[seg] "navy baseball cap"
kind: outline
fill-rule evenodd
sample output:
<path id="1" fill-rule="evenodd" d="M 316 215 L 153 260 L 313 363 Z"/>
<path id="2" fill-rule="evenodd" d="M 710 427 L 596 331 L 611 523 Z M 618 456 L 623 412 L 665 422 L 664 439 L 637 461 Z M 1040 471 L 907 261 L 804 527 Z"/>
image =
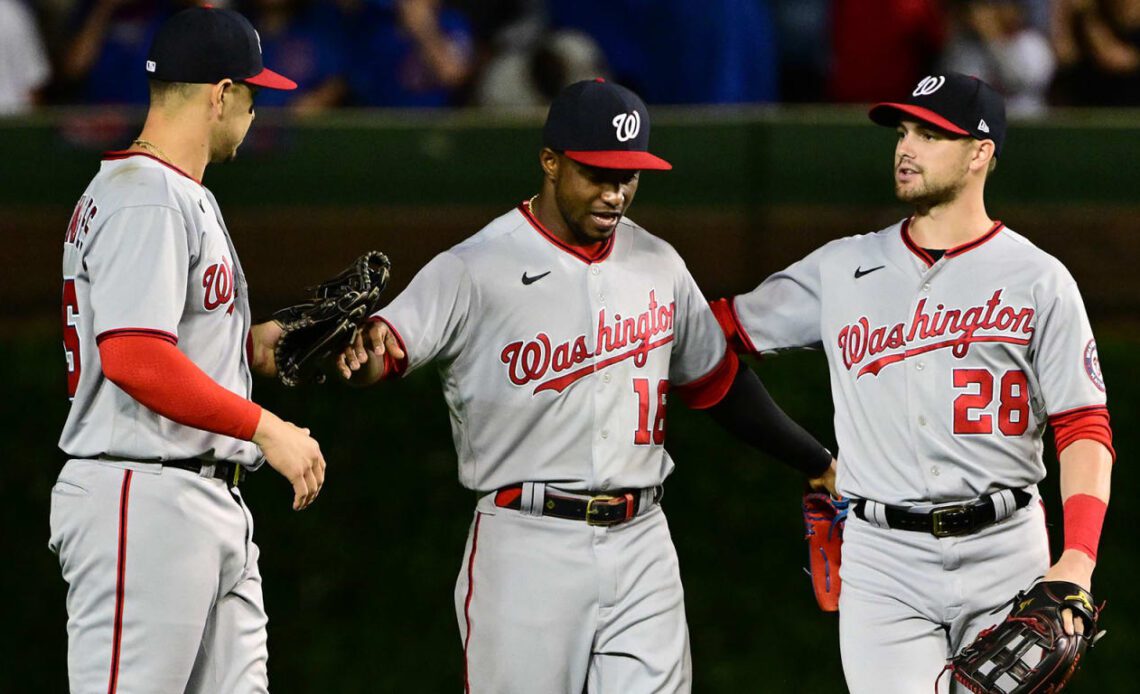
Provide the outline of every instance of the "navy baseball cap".
<path id="1" fill-rule="evenodd" d="M 925 76 L 907 98 L 899 102 L 876 103 L 869 111 L 869 117 L 877 124 L 893 127 L 906 115 L 953 134 L 972 137 L 979 140 L 992 140 L 995 145 L 995 156 L 1000 155 L 1006 131 L 1006 116 L 1004 98 L 987 83 L 974 77 L 958 73 Z"/>
<path id="2" fill-rule="evenodd" d="M 214 84 L 226 78 L 270 89 L 291 90 L 297 88 L 295 82 L 264 67 L 259 35 L 247 19 L 235 11 L 203 6 L 182 10 L 163 23 L 156 34 L 146 61 L 146 71 L 151 78 L 163 81 L 205 84 Z"/>
<path id="3" fill-rule="evenodd" d="M 637 170 L 668 170 L 673 167 L 670 163 L 648 152 L 650 123 L 647 109 L 643 101 L 629 89 L 599 78 L 574 83 L 564 88 L 557 96 L 550 107 L 543 132 L 543 144 L 582 164 L 599 168 Z"/>

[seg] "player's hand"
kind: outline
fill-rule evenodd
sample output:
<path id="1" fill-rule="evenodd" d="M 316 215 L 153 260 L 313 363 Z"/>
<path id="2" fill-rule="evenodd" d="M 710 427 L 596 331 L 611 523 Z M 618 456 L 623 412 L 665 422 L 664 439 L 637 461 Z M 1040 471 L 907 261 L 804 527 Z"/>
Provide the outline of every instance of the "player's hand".
<path id="1" fill-rule="evenodd" d="M 384 355 L 387 354 L 398 361 L 405 357 L 398 340 L 385 322 L 375 320 L 365 325 L 358 331 L 353 343 L 338 356 L 335 363 L 337 371 L 344 380 L 352 380 L 355 373 L 360 371 L 366 365 L 370 366 L 359 380 L 370 383 L 384 376 Z"/>
<path id="2" fill-rule="evenodd" d="M 836 489 L 836 461 L 833 457 L 830 467 L 819 477 L 809 479 L 808 483 L 813 491 L 821 492 L 825 491 L 833 497 L 838 498 L 839 496 Z"/>
<path id="3" fill-rule="evenodd" d="M 253 372 L 259 375 L 269 377 L 276 377 L 277 373 L 275 351 L 277 344 L 283 333 L 282 325 L 274 319 L 263 323 L 253 325 L 250 330 L 252 349 L 250 357 L 250 367 Z"/>
<path id="4" fill-rule="evenodd" d="M 1064 550 L 1060 559 L 1047 572 L 1042 580 L 1049 581 L 1067 581 L 1078 585 L 1091 592 L 1091 579 L 1095 563 L 1089 556 L 1077 550 Z M 1072 610 L 1065 609 L 1061 612 L 1065 633 L 1070 635 L 1074 633 L 1083 634 L 1085 629 L 1083 620 L 1074 620 Z"/>
<path id="5" fill-rule="evenodd" d="M 292 484 L 295 495 L 293 505 L 293 510 L 303 510 L 315 500 L 324 482 L 326 464 L 317 441 L 311 437 L 309 429 L 298 427 L 281 419 L 264 408 L 252 441 L 259 445 L 269 464 Z"/>

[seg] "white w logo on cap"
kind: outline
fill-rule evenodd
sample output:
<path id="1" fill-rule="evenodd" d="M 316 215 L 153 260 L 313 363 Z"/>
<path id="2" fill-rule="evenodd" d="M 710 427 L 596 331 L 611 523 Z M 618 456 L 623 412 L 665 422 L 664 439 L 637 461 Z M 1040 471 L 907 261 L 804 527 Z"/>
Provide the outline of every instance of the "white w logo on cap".
<path id="1" fill-rule="evenodd" d="M 931 95 L 940 89 L 945 82 L 946 77 L 942 76 L 935 77 L 931 76 L 927 76 L 920 81 L 912 93 L 914 97 Z"/>
<path id="2" fill-rule="evenodd" d="M 616 130 L 616 136 L 619 142 L 625 142 L 636 138 L 640 130 L 640 116 L 638 111 L 635 110 L 629 113 L 623 113 L 619 114 L 613 118 L 612 123 Z"/>

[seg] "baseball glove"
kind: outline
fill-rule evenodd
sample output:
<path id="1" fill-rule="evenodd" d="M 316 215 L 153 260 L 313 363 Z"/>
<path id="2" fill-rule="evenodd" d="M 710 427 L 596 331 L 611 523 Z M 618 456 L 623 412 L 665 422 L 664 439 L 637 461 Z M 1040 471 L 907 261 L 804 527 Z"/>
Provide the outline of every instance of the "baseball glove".
<path id="1" fill-rule="evenodd" d="M 842 537 L 848 512 L 849 500 L 837 499 L 826 493 L 809 491 L 803 495 L 802 508 L 809 553 L 809 564 L 813 590 L 820 609 L 826 612 L 838 612 L 838 602 L 841 586 L 840 573 Z"/>
<path id="2" fill-rule="evenodd" d="M 370 251 L 359 258 L 351 265 L 335 277 L 310 290 L 310 297 L 305 301 L 276 312 L 272 317 L 283 327 L 283 333 L 276 346 L 275 355 L 278 377 L 286 386 L 295 386 L 307 381 L 324 382 L 324 375 L 320 368 L 352 343 L 361 324 L 379 308 L 379 298 L 389 279 L 390 262 L 382 252 Z"/>
<path id="3" fill-rule="evenodd" d="M 1096 627 L 1101 608 L 1094 606 L 1092 595 L 1074 583 L 1060 581 L 1041 581 L 1016 596 L 1010 613 L 1003 622 L 981 632 L 977 639 L 951 660 L 946 667 L 957 681 L 971 691 L 981 694 L 1054 694 L 1061 691 L 1074 674 L 1084 653 L 1105 633 Z M 1061 610 L 1071 608 L 1075 620 L 1080 618 L 1084 623 L 1084 634 L 1067 635 L 1064 631 Z"/>

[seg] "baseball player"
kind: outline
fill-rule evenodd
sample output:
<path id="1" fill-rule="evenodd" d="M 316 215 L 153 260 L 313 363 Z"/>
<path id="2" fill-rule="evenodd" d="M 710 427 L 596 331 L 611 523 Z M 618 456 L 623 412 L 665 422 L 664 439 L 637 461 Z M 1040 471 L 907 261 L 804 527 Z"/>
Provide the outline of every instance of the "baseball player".
<path id="1" fill-rule="evenodd" d="M 893 180 L 898 199 L 914 206 L 914 215 L 878 232 L 835 240 L 765 281 L 752 292 L 713 305 L 732 342 L 751 353 L 772 354 L 788 349 L 822 346 L 829 364 L 840 453 L 836 486 L 853 501 L 844 539 L 839 604 L 842 660 L 848 686 L 855 694 L 928 691 L 949 657 L 1001 617 L 994 612 L 1039 577 L 1090 586 L 1107 501 L 1113 454 L 1103 379 L 1090 326 L 1075 281 L 1060 262 L 987 214 L 983 199 L 984 183 L 1001 153 L 1006 131 L 1004 103 L 994 90 L 976 78 L 949 73 L 924 78 L 905 101 L 877 104 L 869 113 L 874 122 L 897 129 Z M 1047 474 L 1041 458 L 1045 425 L 1052 426 L 1060 460 L 1065 534 L 1063 555 L 1051 565 L 1042 507 L 1035 486 Z"/>
<path id="2" fill-rule="evenodd" d="M 751 370 L 742 369 L 690 274 L 673 248 L 624 217 L 637 189 L 641 169 L 670 169 L 670 164 L 648 152 L 649 117 L 642 99 L 623 87 L 596 79 L 569 85 L 552 104 L 544 129 L 541 191 L 426 265 L 403 292 L 379 312 L 366 337 L 340 357 L 341 375 L 364 384 L 437 362 L 450 413 L 461 484 L 480 493 L 454 595 L 466 665 L 467 692 L 688 692 L 691 680 L 688 639 L 677 558 L 661 506 L 662 484 L 675 465 L 665 450 L 666 409 L 675 393 L 694 408 L 708 408 L 727 429 L 797 467 L 821 487 L 832 484 L 831 454 L 778 411 Z"/>
<path id="3" fill-rule="evenodd" d="M 278 331 L 274 324 L 251 325 L 246 280 L 214 197 L 200 182 L 208 164 L 231 160 L 254 118 L 253 95 L 258 88 L 291 89 L 292 81 L 263 68 L 256 33 L 246 19 L 232 11 L 194 7 L 172 17 L 156 35 L 146 64 L 152 101 L 141 136 L 127 150 L 108 154 L 74 210 L 63 244 L 63 326 L 71 408 L 58 445 L 68 456 L 51 496 L 51 548 L 57 553 L 68 588 L 68 669 L 73 692 L 266 692 L 266 618 L 251 517 L 237 488 L 244 474 L 266 461 L 293 484 L 295 510 L 310 505 L 323 484 L 325 462 L 309 432 L 284 421 L 250 401 L 251 373 L 274 374 L 272 351 Z"/>

